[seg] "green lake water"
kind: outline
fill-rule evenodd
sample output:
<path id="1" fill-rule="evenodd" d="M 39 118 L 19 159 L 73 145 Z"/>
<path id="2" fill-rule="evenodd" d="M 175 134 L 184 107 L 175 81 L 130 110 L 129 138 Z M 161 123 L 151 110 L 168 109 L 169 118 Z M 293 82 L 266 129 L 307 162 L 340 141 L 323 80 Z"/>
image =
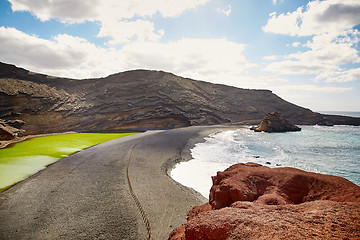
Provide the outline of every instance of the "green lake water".
<path id="1" fill-rule="evenodd" d="M 76 134 L 71 134 L 39 137 L 17 143 L 10 147 L 4 149 L 0 149 L 0 192 L 5 190 L 14 184 L 26 178 L 43 169 L 47 166 L 62 158 L 66 157 L 83 149 L 111 140 L 131 135 L 136 133 L 78 133 Z"/>

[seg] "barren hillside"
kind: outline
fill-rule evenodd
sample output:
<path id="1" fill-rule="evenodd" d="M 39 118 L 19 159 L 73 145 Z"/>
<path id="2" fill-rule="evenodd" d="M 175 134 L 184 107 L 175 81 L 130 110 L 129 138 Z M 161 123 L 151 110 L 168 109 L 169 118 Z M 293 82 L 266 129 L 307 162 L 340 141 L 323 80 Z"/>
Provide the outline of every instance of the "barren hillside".
<path id="1" fill-rule="evenodd" d="M 79 131 L 90 130 L 105 130 L 135 128 L 171 128 L 194 125 L 203 125 L 229 123 L 234 123 L 246 120 L 259 119 L 269 112 L 280 112 L 284 117 L 297 124 L 339 124 L 360 125 L 360 118 L 330 116 L 315 113 L 310 110 L 297 106 L 282 99 L 268 90 L 251 90 L 210 83 L 183 78 L 170 73 L 158 71 L 138 70 L 124 72 L 97 79 L 76 80 L 52 77 L 27 71 L 8 64 L 0 63 L 0 118 L 5 121 L 21 120 L 26 134 L 75 130 Z"/>

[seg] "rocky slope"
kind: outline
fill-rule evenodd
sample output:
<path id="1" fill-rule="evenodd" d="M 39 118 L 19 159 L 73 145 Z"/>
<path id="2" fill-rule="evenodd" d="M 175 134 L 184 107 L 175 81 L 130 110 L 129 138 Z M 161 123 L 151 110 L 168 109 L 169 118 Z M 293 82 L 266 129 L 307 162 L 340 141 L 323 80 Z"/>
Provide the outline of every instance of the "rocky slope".
<path id="1" fill-rule="evenodd" d="M 20 129 L 24 122 L 20 120 L 13 120 L 5 121 L 1 119 L 0 120 L 0 139 L 3 140 L 13 140 L 14 138 L 22 136 L 22 133 L 25 131 Z"/>
<path id="2" fill-rule="evenodd" d="M 211 124 L 234 123 L 246 120 L 259 119 L 267 113 L 277 111 L 290 121 L 296 124 L 341 124 L 360 125 L 360 118 L 342 117 L 319 114 L 285 101 L 268 90 L 250 90 L 215 84 L 183 78 L 172 74 L 159 71 L 138 70 L 119 73 L 104 78 L 79 80 L 59 78 L 30 72 L 12 65 L 0 63 L 0 119 L 7 120 L 21 120 L 25 123 L 22 127 L 26 134 L 33 134 L 74 130 L 78 131 L 89 130 L 104 130 L 132 128 L 170 128 L 193 125 L 206 125 Z"/>
<path id="3" fill-rule="evenodd" d="M 233 165 L 223 172 L 219 172 L 213 178 L 213 185 L 210 191 L 209 202 L 201 206 L 194 207 L 188 218 L 188 222 L 171 233 L 169 240 L 184 240 L 201 239 L 207 240 L 244 239 L 360 239 L 360 187 L 341 177 L 312 173 L 292 168 L 270 168 L 253 163 Z"/>

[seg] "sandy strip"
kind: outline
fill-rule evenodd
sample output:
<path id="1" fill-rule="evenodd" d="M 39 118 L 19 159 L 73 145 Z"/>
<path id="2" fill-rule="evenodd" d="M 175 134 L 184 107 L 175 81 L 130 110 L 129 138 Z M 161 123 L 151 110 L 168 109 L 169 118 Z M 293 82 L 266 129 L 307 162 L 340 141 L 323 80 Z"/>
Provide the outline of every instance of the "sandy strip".
<path id="1" fill-rule="evenodd" d="M 196 142 L 200 142 L 212 132 L 236 127 L 224 126 L 215 126 L 211 127 L 191 127 L 172 130 L 148 132 L 134 135 L 110 141 L 79 152 L 59 161 L 6 191 L 0 193 L 0 239 L 147 239 L 147 230 L 136 204 L 130 193 L 126 173 L 129 158 L 129 176 L 133 190 L 140 202 L 150 223 L 151 233 L 151 239 L 167 239 L 170 232 L 185 222 L 186 215 L 192 206 L 202 204 L 207 200 L 198 193 L 174 181 L 169 177 L 168 172 L 176 162 L 190 160 L 190 150 Z"/>
<path id="2" fill-rule="evenodd" d="M 239 127 L 221 126 L 212 126 L 210 127 L 191 127 L 166 131 L 162 132 L 150 137 L 145 138 L 135 149 L 130 168 L 130 176 L 136 193 L 150 221 L 153 239 L 167 239 L 171 231 L 175 228 L 180 226 L 185 222 L 188 211 L 194 206 L 202 204 L 209 201 L 197 192 L 174 181 L 169 175 L 169 173 L 175 164 L 182 161 L 187 161 L 191 159 L 190 150 L 196 143 L 205 141 L 204 138 L 215 132 Z"/>
<path id="3" fill-rule="evenodd" d="M 16 137 L 16 138 L 12 140 L 0 141 L 0 149 L 5 148 L 13 144 L 18 143 L 23 141 L 28 140 L 32 138 L 48 136 L 61 135 L 70 134 L 74 134 L 79 132 L 70 131 L 69 132 L 55 133 L 42 134 L 32 135 L 28 135 L 20 137 Z"/>

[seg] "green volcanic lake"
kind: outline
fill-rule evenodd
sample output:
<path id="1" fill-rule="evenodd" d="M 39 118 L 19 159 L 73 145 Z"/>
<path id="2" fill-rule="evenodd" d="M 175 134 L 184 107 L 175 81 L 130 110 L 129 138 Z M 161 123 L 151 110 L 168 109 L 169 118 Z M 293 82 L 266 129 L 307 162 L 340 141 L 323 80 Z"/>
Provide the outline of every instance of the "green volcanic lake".
<path id="1" fill-rule="evenodd" d="M 131 135 L 136 133 L 79 133 L 75 134 L 72 134 L 38 137 L 23 142 L 17 143 L 10 147 L 0 150 L 0 192 L 5 190 L 14 184 L 26 178 L 43 169 L 50 164 L 60 159 L 86 148 L 111 140 Z"/>

